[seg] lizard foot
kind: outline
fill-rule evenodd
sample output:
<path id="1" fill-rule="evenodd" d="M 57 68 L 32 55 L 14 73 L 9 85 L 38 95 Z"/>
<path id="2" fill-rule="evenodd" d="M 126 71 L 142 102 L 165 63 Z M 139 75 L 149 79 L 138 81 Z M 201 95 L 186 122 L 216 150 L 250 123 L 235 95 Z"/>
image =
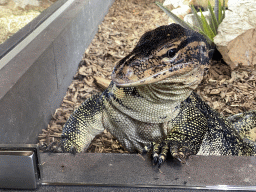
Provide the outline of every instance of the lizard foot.
<path id="1" fill-rule="evenodd" d="M 74 155 L 79 151 L 77 149 L 72 142 L 68 139 L 70 137 L 63 135 L 62 135 L 61 139 L 62 137 L 62 139 L 60 144 L 61 148 L 64 153 L 70 153 Z"/>
<path id="2" fill-rule="evenodd" d="M 41 145 L 39 145 L 39 149 L 43 151 L 44 152 L 59 153 L 63 153 L 64 151 L 63 145 L 58 141 L 55 141 L 53 142 L 48 145 L 45 143 Z"/>
<path id="3" fill-rule="evenodd" d="M 160 143 L 154 143 L 156 142 L 151 143 L 151 144 L 144 147 L 143 153 L 147 153 L 151 151 L 152 151 L 153 163 L 153 164 L 158 166 L 160 168 L 161 165 L 165 162 L 167 155 L 168 151 L 170 151 L 171 155 L 176 159 L 180 161 L 181 163 L 185 164 L 186 162 L 187 157 L 192 154 L 191 153 L 190 150 L 186 147 L 185 146 L 181 146 L 178 144 L 171 144 L 171 142 L 169 141 L 164 141 Z"/>
<path id="4" fill-rule="evenodd" d="M 186 159 L 192 154 L 190 150 L 185 146 L 181 146 L 178 144 L 171 144 L 170 146 L 170 150 L 171 154 L 174 158 L 178 160 L 182 163 L 184 164 L 186 163 Z"/>
<path id="5" fill-rule="evenodd" d="M 48 145 L 45 143 L 39 145 L 39 149 L 44 152 L 59 153 L 70 153 L 74 155 L 78 152 L 75 146 L 70 142 L 68 142 L 68 145 L 66 144 L 67 142 L 65 142 L 70 140 L 64 140 L 67 138 L 64 136 L 62 136 L 62 140 L 58 141 L 60 140 L 52 142 Z M 67 146 L 69 147 L 64 147 Z"/>
<path id="6" fill-rule="evenodd" d="M 165 142 L 158 143 L 152 142 L 151 144 L 144 147 L 143 153 L 147 153 L 151 151 L 152 151 L 153 163 L 153 164 L 158 166 L 160 168 L 161 165 L 165 162 L 168 151 L 168 145 L 165 144 Z"/>

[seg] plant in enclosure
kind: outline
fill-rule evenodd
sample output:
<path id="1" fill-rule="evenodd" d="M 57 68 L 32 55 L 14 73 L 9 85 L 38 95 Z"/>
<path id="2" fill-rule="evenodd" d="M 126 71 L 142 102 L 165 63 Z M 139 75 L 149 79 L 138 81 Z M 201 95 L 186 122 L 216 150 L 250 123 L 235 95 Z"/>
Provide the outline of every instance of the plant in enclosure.
<path id="1" fill-rule="evenodd" d="M 221 4 L 220 0 L 215 0 L 215 2 L 214 11 L 209 1 L 208 2 L 208 8 L 210 15 L 210 19 L 209 24 L 207 21 L 201 9 L 200 10 L 201 16 L 199 16 L 194 6 L 192 5 L 191 4 L 191 9 L 195 17 L 198 24 L 198 26 L 192 26 L 191 24 L 187 23 L 174 14 L 167 8 L 160 3 L 161 2 L 156 2 L 156 6 L 157 5 L 170 17 L 177 23 L 184 27 L 185 28 L 192 30 L 194 30 L 202 34 L 212 46 L 214 44 L 213 39 L 217 34 L 217 30 L 220 23 L 221 23 L 225 16 L 225 0 L 223 0 L 223 6 L 221 6 Z"/>

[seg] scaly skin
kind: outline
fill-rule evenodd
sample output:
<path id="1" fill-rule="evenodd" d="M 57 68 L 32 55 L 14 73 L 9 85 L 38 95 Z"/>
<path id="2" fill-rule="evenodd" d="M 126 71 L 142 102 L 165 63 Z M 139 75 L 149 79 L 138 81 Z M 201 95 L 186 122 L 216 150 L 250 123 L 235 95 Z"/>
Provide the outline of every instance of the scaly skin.
<path id="1" fill-rule="evenodd" d="M 153 153 L 154 163 L 160 165 L 165 161 L 168 150 L 171 152 L 172 156 L 184 163 L 186 158 L 191 154 L 204 155 L 224 155 L 247 156 L 255 156 L 256 153 L 255 148 L 255 143 L 247 139 L 244 139 L 239 135 L 238 130 L 241 132 L 254 128 L 256 123 L 256 112 L 254 111 L 248 112 L 241 114 L 232 116 L 227 119 L 223 117 L 216 111 L 212 109 L 194 92 L 181 104 L 181 111 L 175 119 L 169 122 L 175 128 L 172 128 L 166 139 L 159 143 L 154 143 L 146 147 L 144 151 L 150 151 L 153 147 Z"/>
<path id="2" fill-rule="evenodd" d="M 70 117 L 63 129 L 62 142 L 65 151 L 70 152 L 74 151 L 81 152 L 85 151 L 95 136 L 101 133 L 106 129 L 112 133 L 126 149 L 132 152 L 136 151 L 140 152 L 153 150 L 153 157 L 156 164 L 160 165 L 165 161 L 168 150 L 176 158 L 183 162 L 190 154 L 211 155 L 255 155 L 255 144 L 242 138 L 238 133 L 252 129 L 255 124 L 255 112 L 246 113 L 246 119 L 243 114 L 225 119 L 212 109 L 196 95 L 193 91 L 202 80 L 204 72 L 208 67 L 209 59 L 209 46 L 203 36 L 195 32 L 183 28 L 176 24 L 167 26 L 162 26 L 143 35 L 134 50 L 116 65 L 112 74 L 112 81 L 108 88 L 100 95 L 94 96 L 83 103 Z"/>

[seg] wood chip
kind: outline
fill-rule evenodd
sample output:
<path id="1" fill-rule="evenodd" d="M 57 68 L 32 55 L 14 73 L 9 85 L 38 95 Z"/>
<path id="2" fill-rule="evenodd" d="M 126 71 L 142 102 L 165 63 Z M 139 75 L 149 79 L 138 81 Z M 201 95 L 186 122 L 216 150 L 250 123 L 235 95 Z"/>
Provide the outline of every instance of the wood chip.
<path id="1" fill-rule="evenodd" d="M 220 92 L 220 90 L 218 89 L 212 89 L 210 92 L 210 94 L 219 94 Z"/>
<path id="2" fill-rule="evenodd" d="M 96 80 L 97 85 L 101 87 L 101 88 L 105 90 L 109 85 L 111 81 L 107 79 L 100 77 L 96 77 L 95 75 L 94 79 Z"/>

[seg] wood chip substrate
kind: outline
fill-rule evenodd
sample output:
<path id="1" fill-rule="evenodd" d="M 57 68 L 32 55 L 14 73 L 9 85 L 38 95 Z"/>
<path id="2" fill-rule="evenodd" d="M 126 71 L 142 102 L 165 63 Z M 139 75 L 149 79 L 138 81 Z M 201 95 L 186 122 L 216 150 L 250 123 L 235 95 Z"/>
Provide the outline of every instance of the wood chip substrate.
<path id="1" fill-rule="evenodd" d="M 111 73 L 114 65 L 134 48 L 139 39 L 146 31 L 151 30 L 159 26 L 168 24 L 168 17 L 155 5 L 154 0 L 116 0 L 100 26 L 96 35 L 91 44 L 86 51 L 71 85 L 69 87 L 61 105 L 56 111 L 49 124 L 38 137 L 40 146 L 49 146 L 53 145 L 59 141 L 61 136 L 62 128 L 70 115 L 77 108 L 88 98 L 94 94 L 102 92 L 108 85 L 111 80 Z M 256 66 L 240 66 L 232 71 L 221 58 L 215 57 L 211 62 L 211 67 L 208 73 L 196 91 L 210 106 L 220 112 L 222 115 L 227 116 L 251 110 L 256 109 Z M 95 138 L 87 151 L 89 152 L 110 153 L 128 153 L 109 132 L 106 131 Z M 252 140 L 256 140 L 256 128 L 247 134 Z"/>

